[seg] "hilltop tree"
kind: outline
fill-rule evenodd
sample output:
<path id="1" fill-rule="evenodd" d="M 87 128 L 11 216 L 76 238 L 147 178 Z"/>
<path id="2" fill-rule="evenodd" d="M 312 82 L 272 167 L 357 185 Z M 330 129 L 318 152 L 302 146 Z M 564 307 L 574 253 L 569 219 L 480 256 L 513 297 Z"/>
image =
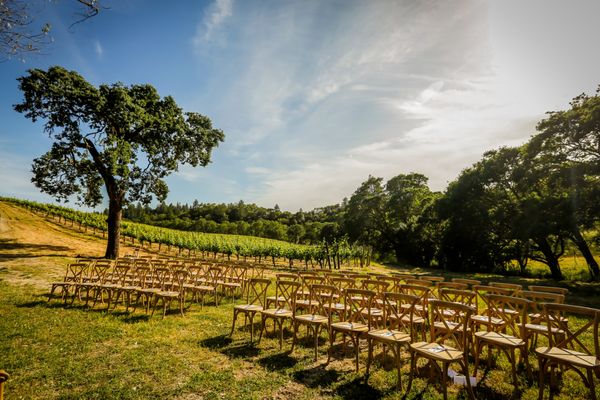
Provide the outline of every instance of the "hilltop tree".
<path id="1" fill-rule="evenodd" d="M 161 98 L 154 87 L 148 84 L 127 86 L 121 83 L 96 87 L 75 72 L 56 66 L 45 71 L 38 69 L 28 70 L 29 75 L 19 78 L 19 87 L 24 95 L 24 101 L 14 106 L 15 110 L 22 113 L 34 122 L 41 118 L 45 120 L 44 130 L 54 142 L 48 152 L 33 161 L 33 183 L 42 191 L 53 196 L 59 201 L 68 201 L 69 197 L 76 196 L 78 204 L 94 207 L 102 201 L 102 185 L 108 196 L 108 241 L 105 257 L 113 259 L 119 256 L 120 225 L 123 207 L 135 200 L 147 205 L 155 196 L 159 201 L 165 200 L 168 190 L 164 178 L 178 169 L 179 163 L 205 166 L 210 162 L 211 152 L 224 138 L 223 131 L 213 128 L 210 118 L 194 112 L 183 112 L 171 96 Z"/>

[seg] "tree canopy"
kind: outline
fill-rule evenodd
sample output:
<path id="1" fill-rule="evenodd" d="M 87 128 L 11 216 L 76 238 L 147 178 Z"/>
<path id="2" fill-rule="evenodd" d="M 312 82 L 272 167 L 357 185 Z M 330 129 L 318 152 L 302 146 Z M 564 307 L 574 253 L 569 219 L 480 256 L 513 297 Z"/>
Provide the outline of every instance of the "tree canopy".
<path id="1" fill-rule="evenodd" d="M 123 206 L 135 200 L 147 205 L 154 197 L 160 201 L 166 199 L 168 188 L 164 178 L 178 169 L 179 164 L 205 166 L 209 163 L 212 149 L 225 139 L 223 131 L 213 128 L 210 118 L 195 112 L 183 112 L 171 96 L 160 97 L 155 88 L 147 84 L 127 86 L 121 83 L 96 87 L 88 82 L 76 72 L 56 66 L 47 70 L 33 69 L 28 71 L 29 75 L 19 78 L 19 86 L 24 96 L 23 102 L 13 107 L 34 122 L 40 119 L 45 120 L 44 129 L 54 143 L 49 151 L 33 161 L 33 182 L 44 192 L 64 201 L 75 195 L 79 204 L 90 206 L 97 206 L 102 198 L 102 186 L 106 191 L 109 201 L 109 240 L 106 257 L 118 257 L 118 229 Z"/>

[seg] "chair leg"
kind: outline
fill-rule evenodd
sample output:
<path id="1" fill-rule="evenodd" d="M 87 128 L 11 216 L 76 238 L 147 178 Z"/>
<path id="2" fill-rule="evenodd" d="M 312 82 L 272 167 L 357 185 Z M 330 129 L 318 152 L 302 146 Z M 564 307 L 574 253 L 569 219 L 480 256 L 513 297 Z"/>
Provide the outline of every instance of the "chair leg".
<path id="1" fill-rule="evenodd" d="M 597 400 L 596 391 L 595 389 L 594 374 L 591 368 L 587 370 L 588 383 L 592 400 Z"/>
<path id="2" fill-rule="evenodd" d="M 261 316 L 261 328 L 259 336 L 258 343 L 256 344 L 260 344 L 261 339 L 263 334 L 263 332 L 265 328 L 266 318 L 263 316 Z"/>
<path id="3" fill-rule="evenodd" d="M 368 355 L 366 367 L 366 372 L 365 374 L 366 378 L 366 382 L 368 382 L 370 367 L 371 361 L 372 363 L 373 353 L 373 346 L 374 346 L 372 338 L 368 337 L 367 339 L 368 347 Z"/>
<path id="4" fill-rule="evenodd" d="M 322 325 L 318 324 L 314 326 L 313 325 L 314 335 L 314 346 L 315 344 L 314 353 L 314 360 L 316 363 L 318 356 L 318 342 L 321 326 Z"/>
<path id="5" fill-rule="evenodd" d="M 411 359 L 411 365 L 409 377 L 409 381 L 407 386 L 406 393 L 407 394 L 409 393 L 411 388 L 414 375 L 416 368 L 416 354 L 414 351 L 410 351 Z"/>
<path id="6" fill-rule="evenodd" d="M 444 362 L 442 366 L 442 374 L 441 381 L 443 393 L 443 396 L 444 400 L 447 400 L 447 377 L 449 364 Z M 468 381 L 469 377 L 467 374 L 466 376 L 465 376 Z"/>
<path id="7" fill-rule="evenodd" d="M 538 400 L 543 400 L 543 395 L 545 382 L 545 379 L 546 361 L 540 357 L 538 357 L 539 371 L 539 379 L 538 386 L 539 384 Z"/>
<path id="8" fill-rule="evenodd" d="M 231 331 L 229 335 L 231 337 L 233 336 L 235 325 L 238 313 L 237 309 L 234 309 L 233 316 L 232 326 Z"/>
<path id="9" fill-rule="evenodd" d="M 470 375 L 468 369 L 468 365 L 466 361 L 460 362 L 463 369 L 463 374 L 465 375 L 467 387 L 468 392 L 470 399 L 475 399 L 475 397 L 472 386 L 470 380 Z"/>
<path id="10" fill-rule="evenodd" d="M 294 320 L 292 323 L 293 329 L 293 335 L 292 344 L 291 348 L 290 353 L 294 350 L 297 339 L 297 333 L 299 325 L 299 323 L 298 322 Z"/>

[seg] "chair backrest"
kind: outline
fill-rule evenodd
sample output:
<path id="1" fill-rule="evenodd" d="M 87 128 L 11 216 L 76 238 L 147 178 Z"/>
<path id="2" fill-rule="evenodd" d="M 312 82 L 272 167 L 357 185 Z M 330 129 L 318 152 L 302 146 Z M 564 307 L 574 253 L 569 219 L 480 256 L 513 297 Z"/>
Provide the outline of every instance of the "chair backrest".
<path id="1" fill-rule="evenodd" d="M 185 269 L 181 268 L 177 269 L 173 272 L 173 281 L 172 290 L 180 292 L 180 294 L 183 293 L 184 288 L 184 284 L 188 281 L 189 276 L 189 272 Z"/>
<path id="2" fill-rule="evenodd" d="M 91 282 L 95 282 L 104 283 L 106 280 L 108 272 L 111 267 L 110 264 L 101 263 L 99 264 L 97 263 L 93 265 L 91 269 L 91 273 L 89 277 L 89 281 Z"/>
<path id="3" fill-rule="evenodd" d="M 468 325 L 470 317 L 475 310 L 473 307 L 463 304 L 434 299 L 430 301 L 431 309 L 431 321 L 437 321 L 436 324 L 430 324 L 431 334 L 431 340 L 438 343 L 445 343 L 450 340 L 453 346 L 464 352 L 464 357 L 466 357 L 470 340 L 468 332 Z"/>
<path id="4" fill-rule="evenodd" d="M 296 296 L 299 289 L 301 287 L 301 283 L 299 282 L 280 279 L 276 283 L 276 294 L 278 306 L 276 307 L 290 310 L 295 313 Z"/>
<path id="5" fill-rule="evenodd" d="M 363 280 L 361 283 L 361 288 L 366 290 L 370 290 L 375 292 L 377 296 L 383 298 L 383 293 L 385 292 L 389 285 L 389 283 L 385 281 L 379 280 Z"/>
<path id="6" fill-rule="evenodd" d="M 560 304 L 564 303 L 565 297 L 563 294 L 547 292 L 529 291 L 522 291 L 518 294 L 522 297 L 536 303 L 539 303 L 541 312 L 541 303 L 556 303 Z"/>
<path id="7" fill-rule="evenodd" d="M 549 343 L 550 347 L 567 348 L 600 358 L 600 342 L 599 334 L 600 310 L 586 307 L 564 304 L 544 303 L 544 312 L 548 329 Z M 564 330 L 564 335 L 555 335 L 551 334 L 553 328 Z M 578 317 L 576 318 L 565 318 L 566 314 Z"/>
<path id="8" fill-rule="evenodd" d="M 491 318 L 498 318 L 502 320 L 504 324 L 503 327 L 504 331 L 513 336 L 518 337 L 523 337 L 528 318 L 528 312 L 530 309 L 530 301 L 523 298 L 510 296 L 491 294 L 486 294 L 485 296 L 488 301 L 488 310 L 489 322 L 491 325 Z"/>
<path id="9" fill-rule="evenodd" d="M 417 279 L 405 279 L 406 284 L 408 285 L 412 285 L 425 286 L 430 288 L 434 288 L 435 286 L 435 282 L 429 280 Z"/>
<path id="10" fill-rule="evenodd" d="M 491 286 L 483 285 L 473 285 L 472 290 L 476 292 L 479 301 L 476 302 L 477 314 L 486 314 L 489 308 L 488 299 L 486 296 L 488 294 L 492 294 L 510 296 L 513 294 L 513 291 L 509 289 Z M 484 305 L 483 309 L 480 309 L 480 301 Z"/>
<path id="11" fill-rule="evenodd" d="M 110 279 L 113 284 L 123 285 L 125 284 L 125 280 L 128 272 L 131 268 L 130 264 L 124 264 L 120 265 L 115 265 L 112 272 L 111 277 Z"/>
<path id="12" fill-rule="evenodd" d="M 89 263 L 72 263 L 67 265 L 66 273 L 65 274 L 64 281 L 75 282 L 81 282 L 90 269 L 91 268 Z"/>
<path id="13" fill-rule="evenodd" d="M 267 290 L 271 283 L 271 279 L 261 278 L 251 278 L 248 282 L 248 287 L 246 295 L 246 299 L 247 303 L 253 305 L 257 304 L 265 308 L 266 300 Z"/>
<path id="14" fill-rule="evenodd" d="M 441 289 L 448 289 L 463 290 L 467 290 L 469 289 L 469 285 L 464 283 L 452 282 L 438 282 L 436 285 L 438 292 L 439 293 Z"/>
<path id="15" fill-rule="evenodd" d="M 511 295 L 516 295 L 523 289 L 522 285 L 518 284 L 507 283 L 501 282 L 490 282 L 489 281 L 488 286 L 496 287 L 510 290 L 511 291 Z"/>
<path id="16" fill-rule="evenodd" d="M 420 298 L 419 302 L 426 305 L 430 295 L 432 288 L 427 286 L 410 284 L 402 284 L 401 289 L 402 293 L 407 294 L 414 295 Z"/>
<path id="17" fill-rule="evenodd" d="M 386 290 L 390 292 L 394 292 L 399 293 L 400 291 L 400 285 L 404 283 L 403 279 L 399 277 L 395 276 L 379 276 L 378 275 L 377 280 L 383 281 L 388 283 L 389 285 Z"/>
<path id="18" fill-rule="evenodd" d="M 277 273 L 276 275 L 276 279 L 279 280 L 296 281 L 300 278 L 298 274 L 284 273 Z"/>
<path id="19" fill-rule="evenodd" d="M 439 299 L 441 300 L 463 304 L 473 307 L 475 310 L 475 304 L 477 299 L 477 295 L 474 291 L 463 290 L 448 288 L 442 288 L 439 292 Z"/>
<path id="20" fill-rule="evenodd" d="M 444 277 L 440 276 L 422 275 L 417 278 L 420 280 L 424 280 L 429 281 L 434 283 L 434 284 L 438 282 L 442 282 L 446 279 Z"/>
<path id="21" fill-rule="evenodd" d="M 316 284 L 310 285 L 310 297 L 312 301 L 310 307 L 310 313 L 318 315 L 326 316 L 331 324 L 331 317 L 332 319 L 333 310 L 332 306 L 334 297 L 337 293 L 337 289 L 334 285 Z"/>
<path id="22" fill-rule="evenodd" d="M 538 285 L 531 285 L 527 288 L 531 291 L 540 292 L 544 292 L 561 294 L 565 297 L 569 292 L 568 288 L 557 287 Z"/>
<path id="23" fill-rule="evenodd" d="M 158 288 L 162 290 L 166 289 L 168 279 L 170 275 L 170 268 L 166 267 L 153 267 L 153 287 Z"/>
<path id="24" fill-rule="evenodd" d="M 396 272 L 392 272 L 392 275 L 403 280 L 404 283 L 406 283 L 406 280 L 409 279 L 416 279 L 416 276 L 414 275 L 403 273 Z"/>
<path id="25" fill-rule="evenodd" d="M 371 326 L 371 311 L 376 292 L 364 289 L 349 288 L 345 290 L 345 301 L 346 321 L 356 323 L 361 323 L 367 325 L 370 330 Z"/>
<path id="26" fill-rule="evenodd" d="M 340 296 L 342 296 L 346 289 L 355 288 L 356 286 L 356 282 L 354 279 L 350 278 L 333 278 L 331 279 L 333 286 L 335 286 L 338 290 L 338 292 Z"/>
<path id="27" fill-rule="evenodd" d="M 151 270 L 149 266 L 144 265 L 140 265 L 135 268 L 132 282 L 132 286 L 135 286 L 143 288 L 147 288 L 147 281 L 150 276 Z"/>
<path id="28" fill-rule="evenodd" d="M 463 278 L 452 278 L 451 281 L 454 282 L 459 283 L 466 284 L 470 286 L 479 285 L 481 285 L 482 282 L 479 280 Z"/>
<path id="29" fill-rule="evenodd" d="M 414 340 L 414 335 L 413 324 L 416 305 L 419 303 L 420 299 L 418 296 L 407 294 L 392 292 L 384 292 L 384 305 L 383 309 L 384 313 L 384 320 L 391 329 L 402 330 L 411 335 L 411 340 Z"/>
<path id="30" fill-rule="evenodd" d="M 222 279 L 223 273 L 223 269 L 220 267 L 214 266 L 210 266 L 212 267 L 209 267 L 205 275 L 205 277 L 206 281 L 212 285 L 216 285 L 218 281 Z"/>

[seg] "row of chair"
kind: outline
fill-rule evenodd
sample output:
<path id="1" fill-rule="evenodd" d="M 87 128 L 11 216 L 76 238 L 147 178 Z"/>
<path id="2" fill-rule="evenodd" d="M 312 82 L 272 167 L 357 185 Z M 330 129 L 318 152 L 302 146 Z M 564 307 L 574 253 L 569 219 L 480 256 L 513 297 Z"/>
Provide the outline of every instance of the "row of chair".
<path id="1" fill-rule="evenodd" d="M 445 287 L 439 281 L 436 288 L 415 284 L 406 277 L 405 282 L 397 285 L 398 291 L 385 291 L 389 286 L 376 279 L 355 280 L 343 277 L 306 277 L 297 278 L 280 274 L 275 283 L 275 296 L 267 296 L 267 291 L 272 282 L 268 279 L 249 279 L 245 304 L 234 306 L 231 334 L 235 331 L 236 319 L 243 314 L 250 329 L 250 340 L 253 341 L 255 316 L 260 315 L 260 342 L 269 320 L 273 320 L 274 330 L 279 330 L 279 346 L 283 344 L 283 324 L 289 320 L 293 332 L 292 351 L 296 343 L 299 325 L 306 325 L 314 337 L 314 355 L 317 360 L 319 333 L 327 332 L 329 341 L 328 362 L 330 361 L 337 334 L 350 338 L 355 354 L 358 372 L 360 340 L 366 340 L 368 345 L 367 377 L 373 357 L 374 346 L 380 343 L 392 349 L 398 368 L 398 386 L 400 386 L 401 348 L 408 348 L 411 360 L 411 373 L 409 391 L 418 358 L 426 358 L 442 372 L 442 388 L 446 396 L 445 378 L 450 364 L 457 363 L 463 373 L 470 396 L 474 396 L 470 384 L 469 357 L 474 358 L 474 375 L 476 376 L 483 348 L 488 346 L 488 361 L 492 347 L 505 353 L 511 364 L 514 385 L 518 384 L 516 377 L 517 350 L 530 375 L 529 354 L 540 335 L 548 345 L 535 348 L 540 368 L 540 397 L 547 371 L 559 365 L 574 369 L 583 377 L 595 398 L 593 373 L 600 374 L 600 352 L 598 348 L 598 323 L 600 311 L 583 307 L 564 305 L 564 295 L 553 288 L 546 292 L 521 290 L 516 287 L 502 287 L 502 283 L 495 285 L 481 285 L 471 282 L 470 291 L 460 287 Z M 576 314 L 587 321 L 583 327 L 572 328 L 567 313 Z M 590 347 L 582 337 L 591 331 L 594 344 Z M 310 289 L 307 297 L 302 281 L 307 281 Z"/>

